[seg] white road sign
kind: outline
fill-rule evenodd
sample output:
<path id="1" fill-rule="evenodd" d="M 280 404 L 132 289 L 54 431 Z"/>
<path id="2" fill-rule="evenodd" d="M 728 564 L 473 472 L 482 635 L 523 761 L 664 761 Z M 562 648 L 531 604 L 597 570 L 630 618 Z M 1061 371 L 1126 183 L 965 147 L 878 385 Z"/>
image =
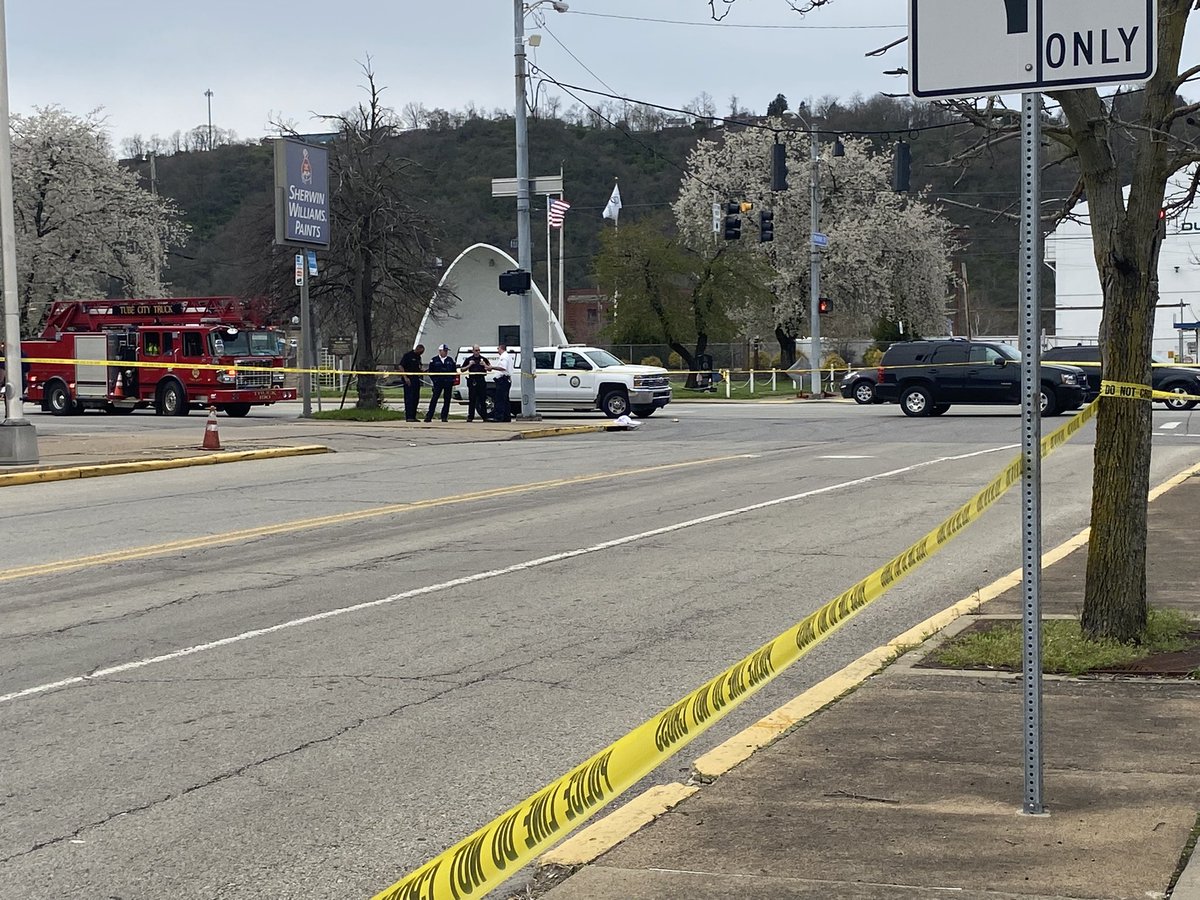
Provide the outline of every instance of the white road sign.
<path id="1" fill-rule="evenodd" d="M 909 0 L 909 53 L 910 93 L 919 98 L 958 97 L 1046 90 L 1056 90 L 1145 81 L 1152 76 L 1156 65 L 1157 0 Z"/>

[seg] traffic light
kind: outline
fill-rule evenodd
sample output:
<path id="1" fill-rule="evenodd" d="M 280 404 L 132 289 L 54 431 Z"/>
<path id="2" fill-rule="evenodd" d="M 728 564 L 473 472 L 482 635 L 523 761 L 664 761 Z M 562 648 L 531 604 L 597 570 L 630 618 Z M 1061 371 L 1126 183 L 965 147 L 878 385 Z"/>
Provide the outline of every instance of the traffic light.
<path id="1" fill-rule="evenodd" d="M 729 202 L 726 207 L 726 215 L 724 221 L 724 228 L 723 235 L 725 240 L 735 240 L 740 239 L 741 233 L 741 221 L 740 216 L 741 208 L 741 204 L 734 202 Z"/>
<path id="2" fill-rule="evenodd" d="M 759 242 L 766 242 L 773 241 L 774 237 L 773 221 L 774 215 L 773 211 L 769 210 L 761 210 L 759 216 Z"/>
<path id="3" fill-rule="evenodd" d="M 1158 218 L 1158 236 L 1160 240 L 1165 240 L 1167 229 L 1167 212 L 1165 208 L 1161 209 L 1160 210 Z"/>
<path id="4" fill-rule="evenodd" d="M 775 143 L 772 148 L 771 171 L 771 191 L 783 191 L 788 190 L 786 156 L 786 148 L 784 144 Z"/>
<path id="5" fill-rule="evenodd" d="M 818 313 L 822 315 L 830 313 L 832 309 L 832 303 L 830 299 L 826 298 L 819 298 L 818 303 Z"/>
<path id="6" fill-rule="evenodd" d="M 911 149 L 908 143 L 901 141 L 896 144 L 893 161 L 893 191 L 904 193 L 910 191 L 911 162 Z"/>

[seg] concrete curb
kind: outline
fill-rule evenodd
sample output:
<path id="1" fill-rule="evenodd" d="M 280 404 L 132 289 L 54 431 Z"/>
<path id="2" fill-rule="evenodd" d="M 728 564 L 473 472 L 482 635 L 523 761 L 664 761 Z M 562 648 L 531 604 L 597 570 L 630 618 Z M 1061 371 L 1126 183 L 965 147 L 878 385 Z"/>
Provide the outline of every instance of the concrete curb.
<path id="1" fill-rule="evenodd" d="M 832 705 L 912 649 L 940 632 L 953 622 L 1023 582 L 1023 569 L 1017 569 L 929 618 L 859 658 L 695 760 L 691 778 L 703 785 L 728 772 L 760 749 L 769 746 L 801 722 Z M 695 791 L 664 804 L 663 796 L 672 797 L 674 785 L 650 788 L 537 859 L 537 869 L 563 865 L 578 870 L 624 841 Z M 1200 854 L 1192 854 L 1171 896 L 1175 900 L 1200 900 Z M 1042 555 L 1042 569 L 1055 564 L 1088 542 L 1090 526 Z M 1150 490 L 1148 502 L 1200 472 L 1200 464 L 1187 469 Z"/>
<path id="2" fill-rule="evenodd" d="M 517 440 L 532 439 L 577 434 L 602 432 L 608 430 L 609 424 L 589 424 L 585 425 L 561 426 L 549 427 L 514 433 L 508 440 Z"/>
<path id="3" fill-rule="evenodd" d="M 538 861 L 539 867 L 556 866 L 575 868 L 591 861 L 699 790 L 696 786 L 672 783 L 650 788 L 601 819 L 583 829 L 542 856 Z"/>
<path id="4" fill-rule="evenodd" d="M 1200 856 L 1194 848 L 1184 869 L 1169 894 L 1171 900 L 1200 900 Z"/>
<path id="5" fill-rule="evenodd" d="M 284 447 L 256 450 L 215 453 L 204 456 L 192 456 L 176 458 L 53 468 L 4 474 L 0 475 L 0 487 L 41 483 L 200 466 L 213 465 L 254 460 L 272 459 L 332 452 L 329 448 L 322 445 L 302 445 L 295 447 Z"/>

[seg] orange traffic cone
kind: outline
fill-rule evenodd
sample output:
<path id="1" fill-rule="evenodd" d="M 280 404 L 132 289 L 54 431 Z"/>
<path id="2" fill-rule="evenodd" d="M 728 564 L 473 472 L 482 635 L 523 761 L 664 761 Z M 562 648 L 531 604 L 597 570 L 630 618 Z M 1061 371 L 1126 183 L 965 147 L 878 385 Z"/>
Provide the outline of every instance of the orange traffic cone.
<path id="1" fill-rule="evenodd" d="M 202 445 L 200 449 L 209 450 L 221 450 L 215 407 L 210 407 L 208 418 L 206 422 L 204 435 Z"/>
<path id="2" fill-rule="evenodd" d="M 123 373 L 119 372 L 114 387 L 112 395 L 112 399 L 124 399 L 125 397 L 123 386 Z"/>

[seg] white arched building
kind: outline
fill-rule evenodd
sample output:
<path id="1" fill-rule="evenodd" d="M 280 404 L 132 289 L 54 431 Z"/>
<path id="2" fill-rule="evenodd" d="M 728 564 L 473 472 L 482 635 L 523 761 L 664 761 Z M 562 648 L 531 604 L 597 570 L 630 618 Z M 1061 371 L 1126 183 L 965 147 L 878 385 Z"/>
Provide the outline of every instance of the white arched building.
<path id="1" fill-rule="evenodd" d="M 414 342 L 431 350 L 444 342 L 454 350 L 474 344 L 495 345 L 503 341 L 511 346 L 517 345 L 520 321 L 520 296 L 503 294 L 498 288 L 498 276 L 505 271 L 518 268 L 518 262 L 504 251 L 490 244 L 478 243 L 463 251 L 448 268 L 438 286 L 451 290 L 457 298 L 447 312 L 433 316 L 432 301 L 422 320 Z M 566 343 L 562 328 L 536 283 L 532 290 L 534 332 L 533 341 L 536 346 Z"/>

